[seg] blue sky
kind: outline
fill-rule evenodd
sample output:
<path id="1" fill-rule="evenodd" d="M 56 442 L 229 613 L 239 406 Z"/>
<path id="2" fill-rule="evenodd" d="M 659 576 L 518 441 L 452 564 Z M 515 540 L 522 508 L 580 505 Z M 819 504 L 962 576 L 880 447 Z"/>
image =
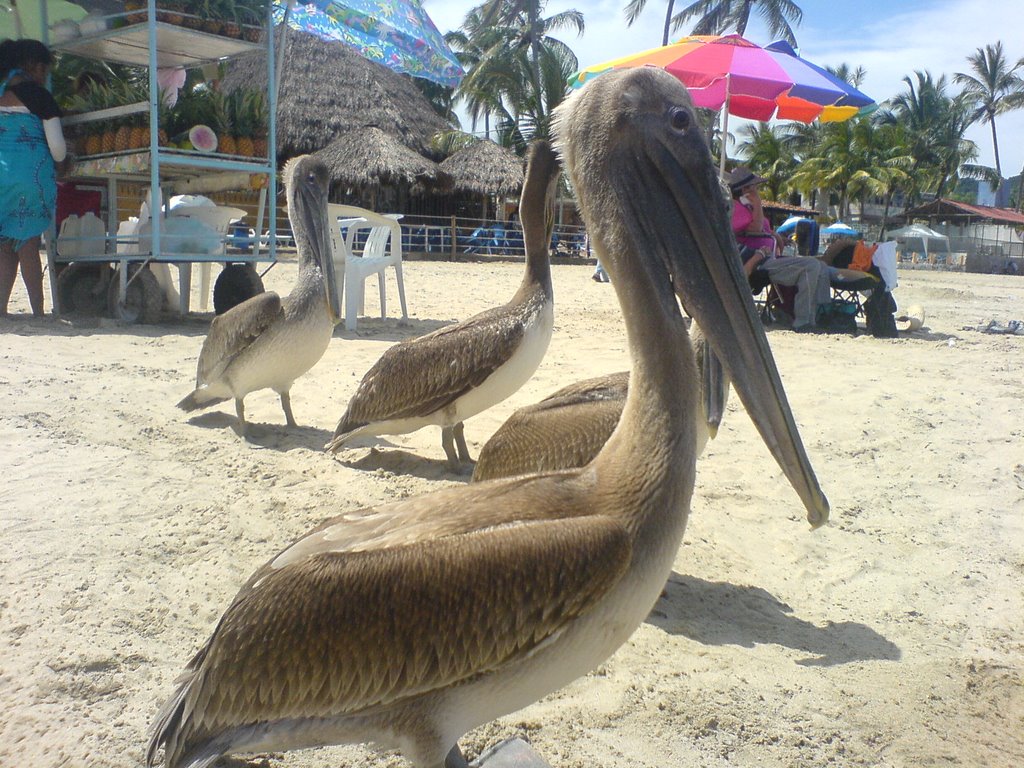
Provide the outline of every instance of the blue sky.
<path id="1" fill-rule="evenodd" d="M 970 72 L 966 59 L 978 48 L 1001 40 L 1011 63 L 1024 56 L 1024 2 L 1018 0 L 796 0 L 804 13 L 803 23 L 795 29 L 801 55 L 823 66 L 862 66 L 867 76 L 860 89 L 880 102 L 906 89 L 902 77 L 927 69 L 936 79 L 944 73 L 950 81 L 955 72 Z M 578 56 L 581 67 L 660 45 L 666 4 L 664 0 L 649 0 L 641 18 L 631 27 L 626 26 L 622 10 L 627 0 L 549 0 L 547 14 L 573 7 L 585 14 L 586 32 L 579 39 L 569 32 L 562 37 Z M 1024 110 L 996 118 L 1003 176 L 1017 175 L 1024 163 Z M 442 33 L 458 27 L 469 9 L 479 4 L 479 0 L 423 0 L 426 9 Z M 979 163 L 994 165 L 990 126 L 981 125 L 973 127 L 967 136 L 979 145 Z M 755 14 L 745 36 L 759 45 L 772 42 Z M 689 5 L 688 0 L 676 0 L 676 9 Z M 951 94 L 960 88 L 950 83 Z"/>

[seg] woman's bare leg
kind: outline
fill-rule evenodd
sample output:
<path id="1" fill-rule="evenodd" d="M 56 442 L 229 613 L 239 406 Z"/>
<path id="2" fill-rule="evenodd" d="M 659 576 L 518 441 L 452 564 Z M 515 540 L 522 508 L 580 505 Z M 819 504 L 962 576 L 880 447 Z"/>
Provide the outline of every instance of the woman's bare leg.
<path id="1" fill-rule="evenodd" d="M 6 317 L 8 312 L 8 306 L 18 268 L 18 257 L 9 241 L 0 239 L 0 317 Z"/>
<path id="2" fill-rule="evenodd" d="M 18 249 L 18 261 L 21 267 L 22 278 L 27 291 L 31 308 L 34 316 L 43 317 L 43 283 L 40 251 L 40 240 L 38 236 L 29 240 Z"/>

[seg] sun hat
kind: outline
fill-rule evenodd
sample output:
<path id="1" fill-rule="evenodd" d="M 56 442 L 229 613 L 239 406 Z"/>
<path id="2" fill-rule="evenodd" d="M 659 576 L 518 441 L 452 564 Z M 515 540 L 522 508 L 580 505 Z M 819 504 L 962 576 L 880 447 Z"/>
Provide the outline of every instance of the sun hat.
<path id="1" fill-rule="evenodd" d="M 735 192 L 753 184 L 763 183 L 765 179 L 755 174 L 746 166 L 740 165 L 730 171 L 725 172 L 722 179 L 728 184 L 730 191 Z"/>

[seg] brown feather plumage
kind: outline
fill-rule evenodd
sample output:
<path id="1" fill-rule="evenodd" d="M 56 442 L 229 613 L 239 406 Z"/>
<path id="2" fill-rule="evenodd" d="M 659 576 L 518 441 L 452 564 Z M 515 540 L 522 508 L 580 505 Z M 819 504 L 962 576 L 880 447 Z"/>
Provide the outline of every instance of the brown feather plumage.
<path id="1" fill-rule="evenodd" d="M 494 490 L 482 485 L 466 505 L 465 493 L 442 492 L 384 509 L 384 527 L 410 541 L 397 546 L 389 535 L 378 540 L 372 549 L 349 550 L 356 543 L 366 546 L 358 516 L 372 520 L 377 509 L 328 520 L 258 570 L 237 595 L 205 647 L 194 658 L 173 701 L 177 711 L 157 720 L 176 740 L 167 745 L 170 766 L 201 750 L 226 729 L 295 717 L 329 717 L 390 707 L 523 658 L 592 605 L 620 578 L 631 558 L 630 540 L 621 521 L 585 513 L 578 500 L 567 495 L 564 519 L 527 519 L 494 511 Z M 540 505 L 513 502 L 505 491 L 503 509 L 536 509 Z M 435 506 L 462 501 L 461 514 L 443 515 Z M 479 607 L 472 622 L 461 620 L 466 602 Z M 531 486 L 512 484 L 512 496 L 536 493 Z M 410 518 L 407 532 L 395 526 L 396 515 Z M 310 544 L 293 559 L 281 559 L 298 545 Z M 435 513 L 447 522 L 438 536 Z"/>

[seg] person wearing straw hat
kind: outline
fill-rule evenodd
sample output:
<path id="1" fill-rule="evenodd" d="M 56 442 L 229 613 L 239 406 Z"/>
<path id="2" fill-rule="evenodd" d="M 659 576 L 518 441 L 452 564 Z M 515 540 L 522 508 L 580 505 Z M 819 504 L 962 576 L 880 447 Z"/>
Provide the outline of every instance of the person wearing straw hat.
<path id="1" fill-rule="evenodd" d="M 792 329 L 798 333 L 814 330 L 819 306 L 831 302 L 830 268 L 817 259 L 780 255 L 784 244 L 780 236 L 773 231 L 763 212 L 758 187 L 765 181 L 746 166 L 741 165 L 723 174 L 723 181 L 729 187 L 733 203 L 732 227 L 744 256 L 744 269 L 753 286 L 754 272 L 761 271 L 773 284 L 796 287 Z"/>

